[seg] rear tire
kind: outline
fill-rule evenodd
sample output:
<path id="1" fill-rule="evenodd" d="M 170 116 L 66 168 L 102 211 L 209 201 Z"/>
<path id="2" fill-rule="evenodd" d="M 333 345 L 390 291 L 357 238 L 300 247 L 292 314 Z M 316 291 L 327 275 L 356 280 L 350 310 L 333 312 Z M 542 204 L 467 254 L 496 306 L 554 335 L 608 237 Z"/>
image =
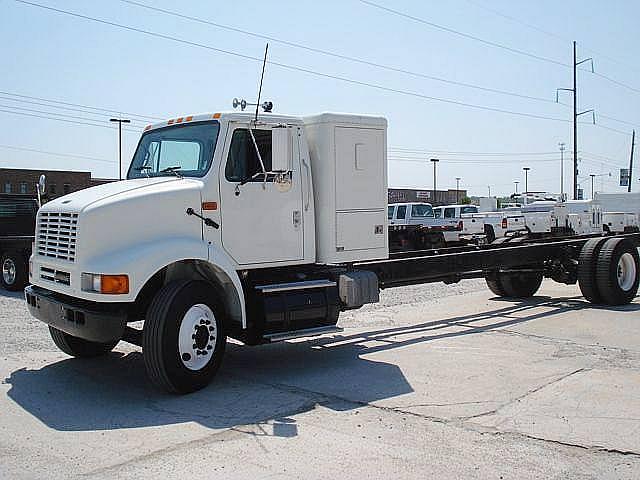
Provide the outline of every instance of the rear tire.
<path id="1" fill-rule="evenodd" d="M 27 270 L 27 263 L 23 255 L 18 252 L 8 252 L 3 254 L 0 263 L 0 282 L 3 288 L 10 291 L 16 291 L 21 290 L 26 286 L 28 273 Z"/>
<path id="2" fill-rule="evenodd" d="M 543 278 L 542 272 L 497 272 L 486 279 L 487 284 L 492 292 L 500 297 L 519 298 L 528 298 L 532 296 L 537 292 L 541 285 Z"/>
<path id="3" fill-rule="evenodd" d="M 583 246 L 579 255 L 577 271 L 578 284 L 582 294 L 585 299 L 592 303 L 598 303 L 602 302 L 602 297 L 600 294 L 596 280 L 596 271 L 598 255 L 607 238 L 595 238 L 587 241 Z"/>
<path id="4" fill-rule="evenodd" d="M 640 279 L 640 261 L 637 250 L 634 244 L 623 238 L 613 238 L 606 241 L 599 252 L 596 269 L 596 282 L 603 302 L 608 305 L 624 305 L 632 302 L 637 293 Z"/>
<path id="5" fill-rule="evenodd" d="M 493 227 L 490 225 L 485 225 L 484 227 L 484 231 L 486 238 L 487 243 L 492 243 L 496 240 L 496 236 Z"/>
<path id="6" fill-rule="evenodd" d="M 61 331 L 53 327 L 49 326 L 50 335 L 58 348 L 65 353 L 71 356 L 81 358 L 87 358 L 96 357 L 108 354 L 114 348 L 118 342 L 114 342 L 106 344 L 88 341 L 71 335 Z"/>
<path id="7" fill-rule="evenodd" d="M 492 292 L 497 296 L 502 297 L 506 297 L 506 292 L 502 284 L 500 274 L 496 272 L 485 278 L 487 285 Z"/>
<path id="8" fill-rule="evenodd" d="M 225 314 L 222 304 L 216 297 L 212 285 L 203 281 L 183 280 L 168 283 L 157 293 L 148 309 L 143 330 L 143 356 L 147 373 L 151 381 L 157 386 L 172 393 L 189 393 L 203 388 L 208 385 L 221 365 L 226 345 Z"/>

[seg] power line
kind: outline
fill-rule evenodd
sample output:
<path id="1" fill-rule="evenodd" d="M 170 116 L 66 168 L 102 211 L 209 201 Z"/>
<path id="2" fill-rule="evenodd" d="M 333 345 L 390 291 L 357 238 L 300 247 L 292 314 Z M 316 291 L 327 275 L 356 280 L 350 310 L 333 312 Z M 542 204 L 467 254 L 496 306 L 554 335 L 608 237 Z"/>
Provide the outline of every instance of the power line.
<path id="1" fill-rule="evenodd" d="M 96 122 L 96 125 L 101 126 L 100 120 L 91 118 L 83 117 L 75 115 L 71 115 L 54 112 L 40 110 L 27 108 L 18 106 L 6 105 L 0 104 L 0 108 L 16 110 L 33 113 L 44 114 L 49 115 L 53 115 L 58 117 L 69 118 L 76 120 L 92 122 Z M 135 129 L 131 129 L 131 131 L 139 131 Z"/>
<path id="2" fill-rule="evenodd" d="M 570 68 L 571 65 L 552 59 L 502 44 L 488 40 L 428 21 L 424 19 L 378 4 L 368 0 L 358 0 L 367 5 L 398 16 L 403 17 L 439 30 L 482 43 L 497 48 L 545 62 Z"/>
<path id="3" fill-rule="evenodd" d="M 93 112 L 77 108 L 53 105 L 46 103 L 42 102 L 38 102 L 14 98 L 0 95 L 0 100 L 4 100 L 19 103 L 42 106 L 52 108 L 59 109 L 67 111 L 73 111 L 87 114 L 91 115 L 100 116 L 103 120 L 105 117 L 105 113 L 97 112 Z M 24 108 L 17 106 L 5 106 L 8 108 Z M 139 120 L 132 120 L 135 122 L 142 122 Z M 55 113 L 57 115 L 61 115 L 63 114 Z M 142 123 L 144 124 L 148 123 L 148 121 Z M 91 119 L 94 120 L 98 119 Z"/>
<path id="4" fill-rule="evenodd" d="M 153 11 L 207 25 L 226 30 L 265 40 L 327 56 L 402 74 L 468 88 L 525 99 L 548 103 L 555 103 L 552 99 L 541 97 L 463 82 L 412 71 L 398 67 L 391 66 L 326 50 L 321 49 L 298 43 L 222 24 L 201 18 L 184 14 L 174 11 L 148 5 L 132 0 L 120 0 L 121 2 L 147 9 Z"/>
<path id="5" fill-rule="evenodd" d="M 407 96 L 470 108 L 530 118 L 568 123 L 570 120 L 547 116 L 468 103 L 450 99 L 430 96 L 414 92 L 388 87 L 381 85 L 317 71 L 305 68 L 273 61 L 267 61 L 268 64 L 282 68 L 343 82 Z M 263 62 L 261 58 L 215 47 L 209 45 L 187 40 L 172 36 L 88 16 L 24 0 L 13 0 L 19 3 L 32 6 L 66 15 L 107 25 L 187 45 L 201 48 L 236 57 L 258 62 Z"/>
<path id="6" fill-rule="evenodd" d="M 120 114 L 139 118 L 144 121 L 153 120 L 162 120 L 161 118 L 121 111 L 114 109 L 108 109 L 97 107 L 73 103 L 49 99 L 41 97 L 31 96 L 9 92 L 4 91 L 0 91 L 1 95 L 23 98 L 24 99 L 37 100 L 52 103 L 95 110 L 111 114 Z"/>
<path id="7" fill-rule="evenodd" d="M 539 27 L 533 24 L 529 23 L 517 18 L 503 13 L 495 9 L 489 7 L 479 2 L 471 0 L 465 0 L 469 3 L 477 7 L 493 13 L 495 15 L 516 23 L 563 42 L 570 42 L 572 39 L 555 33 Z M 590 48 L 585 49 L 596 55 L 609 61 L 628 68 L 637 69 L 608 55 L 603 54 Z"/>
<path id="8" fill-rule="evenodd" d="M 558 151 L 550 152 L 480 152 L 458 151 L 432 150 L 417 149 L 413 148 L 399 147 L 389 147 L 389 150 L 405 152 L 413 152 L 421 154 L 445 154 L 443 155 L 451 154 L 456 155 L 460 154 L 464 155 L 483 156 L 528 156 L 551 155 L 558 155 Z"/>
<path id="9" fill-rule="evenodd" d="M 370 6 L 407 19 L 456 35 L 517 54 L 532 58 L 541 61 L 569 68 L 572 68 L 572 65 L 529 52 L 488 40 L 428 21 L 424 19 L 378 4 L 368 0 L 359 0 L 360 2 Z M 640 94 L 640 89 L 631 86 L 607 76 L 589 70 L 590 73 L 619 86 Z"/>
<path id="10" fill-rule="evenodd" d="M 113 130 L 117 127 L 112 127 L 108 125 L 104 125 L 95 123 L 84 122 L 82 121 L 70 120 L 32 113 L 20 112 L 8 110 L 0 109 L 0 112 L 5 113 L 23 116 L 45 119 L 58 121 L 73 124 L 89 126 L 105 128 Z M 132 132 L 139 133 L 139 130 L 129 129 L 126 130 Z"/>
<path id="11" fill-rule="evenodd" d="M 21 151 L 44 154 L 54 156 L 74 158 L 81 159 L 86 159 L 100 162 L 109 163 L 113 164 L 118 162 L 105 159 L 90 156 L 65 153 L 61 153 L 42 150 L 31 148 L 0 144 L 0 148 Z"/>

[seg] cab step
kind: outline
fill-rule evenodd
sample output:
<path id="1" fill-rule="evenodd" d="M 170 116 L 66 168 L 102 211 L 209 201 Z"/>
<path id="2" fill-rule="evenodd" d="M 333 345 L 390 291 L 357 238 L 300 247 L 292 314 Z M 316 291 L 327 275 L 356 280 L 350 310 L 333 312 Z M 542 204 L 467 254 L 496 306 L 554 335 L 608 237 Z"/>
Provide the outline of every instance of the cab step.
<path id="1" fill-rule="evenodd" d="M 332 333 L 342 332 L 344 328 L 333 326 L 323 326 L 321 327 L 317 327 L 304 329 L 285 332 L 272 333 L 263 335 L 263 338 L 269 342 L 273 343 L 298 338 L 309 337 Z"/>

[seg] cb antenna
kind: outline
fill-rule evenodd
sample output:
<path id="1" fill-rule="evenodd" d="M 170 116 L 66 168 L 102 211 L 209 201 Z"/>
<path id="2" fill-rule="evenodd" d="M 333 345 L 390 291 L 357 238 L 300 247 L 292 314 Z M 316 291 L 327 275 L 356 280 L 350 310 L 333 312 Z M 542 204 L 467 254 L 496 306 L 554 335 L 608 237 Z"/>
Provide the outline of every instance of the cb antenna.
<path id="1" fill-rule="evenodd" d="M 258 97 L 257 100 L 255 112 L 255 117 L 254 121 L 257 122 L 258 118 L 258 112 L 260 103 L 261 93 L 264 75 L 266 64 L 269 44 L 267 42 L 265 49 L 264 57 L 263 61 L 261 77 L 259 87 Z"/>

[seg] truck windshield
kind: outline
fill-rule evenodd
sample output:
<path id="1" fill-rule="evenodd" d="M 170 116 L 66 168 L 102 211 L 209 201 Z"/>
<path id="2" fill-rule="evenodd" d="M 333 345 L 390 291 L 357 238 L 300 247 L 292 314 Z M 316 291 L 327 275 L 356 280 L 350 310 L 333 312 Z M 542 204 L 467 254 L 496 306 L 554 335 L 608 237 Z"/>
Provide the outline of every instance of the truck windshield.
<path id="1" fill-rule="evenodd" d="M 176 175 L 194 177 L 201 177 L 205 175 L 211 165 L 219 130 L 219 123 L 215 121 L 179 125 L 153 130 L 143 134 L 136 150 L 127 175 L 128 179 L 153 176 Z"/>
<path id="2" fill-rule="evenodd" d="M 412 205 L 411 216 L 414 217 L 433 217 L 434 215 L 431 205 L 427 204 Z"/>

